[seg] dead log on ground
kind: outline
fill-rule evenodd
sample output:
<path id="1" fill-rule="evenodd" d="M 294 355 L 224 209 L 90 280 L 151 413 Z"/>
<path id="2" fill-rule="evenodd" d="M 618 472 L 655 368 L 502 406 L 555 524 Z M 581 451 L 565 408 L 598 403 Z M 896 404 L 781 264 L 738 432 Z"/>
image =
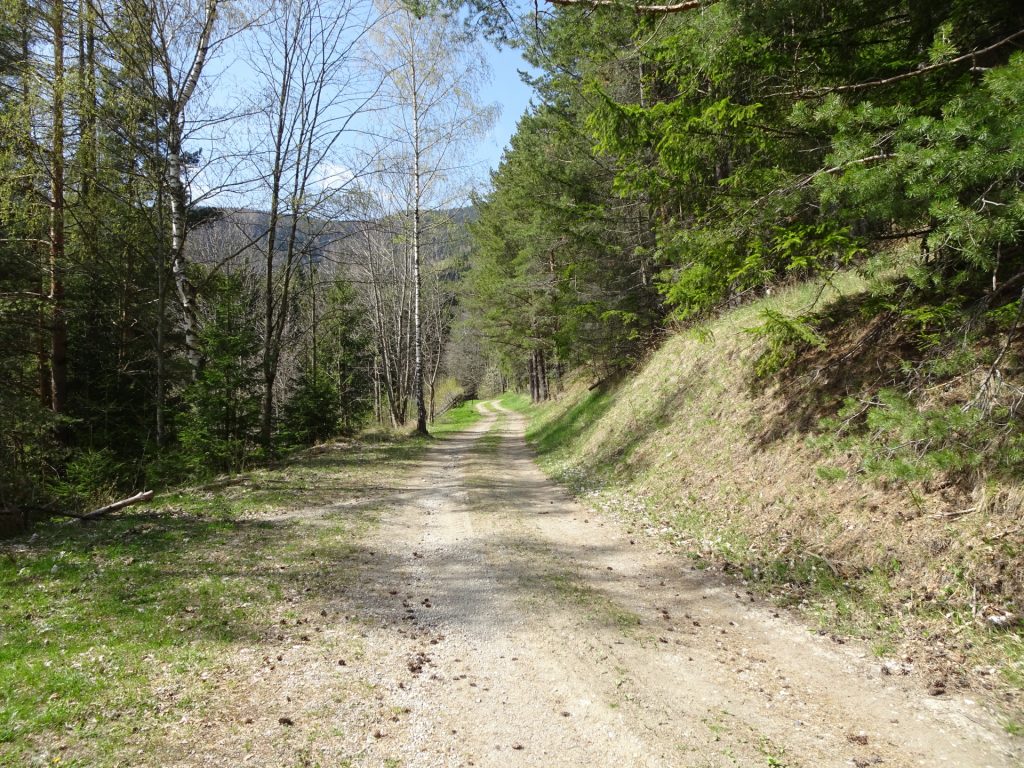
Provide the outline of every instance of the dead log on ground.
<path id="1" fill-rule="evenodd" d="M 85 521 L 92 520 L 136 503 L 152 499 L 155 491 L 149 490 L 107 505 L 86 514 L 77 517 L 84 522 Z"/>

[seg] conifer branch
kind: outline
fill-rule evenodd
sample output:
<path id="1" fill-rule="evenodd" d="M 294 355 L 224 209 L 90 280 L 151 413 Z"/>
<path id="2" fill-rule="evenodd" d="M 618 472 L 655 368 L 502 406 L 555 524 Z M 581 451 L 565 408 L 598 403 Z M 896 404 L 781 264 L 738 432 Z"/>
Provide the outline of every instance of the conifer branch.
<path id="1" fill-rule="evenodd" d="M 1024 36 L 1024 28 L 984 48 L 977 49 L 949 60 L 927 65 L 919 66 L 915 69 L 887 77 L 863 82 L 836 86 L 819 90 L 802 92 L 796 91 L 773 94 L 777 96 L 819 97 L 835 93 L 849 93 L 887 85 L 931 73 L 942 69 L 973 60 L 980 56 L 990 53 Z"/>

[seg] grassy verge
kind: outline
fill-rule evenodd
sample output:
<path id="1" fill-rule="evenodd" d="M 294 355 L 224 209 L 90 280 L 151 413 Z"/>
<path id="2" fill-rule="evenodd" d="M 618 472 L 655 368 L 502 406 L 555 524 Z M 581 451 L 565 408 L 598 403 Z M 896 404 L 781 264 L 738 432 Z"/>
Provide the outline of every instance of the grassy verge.
<path id="1" fill-rule="evenodd" d="M 41 524 L 31 536 L 0 543 L 0 765 L 125 765 L 127 748 L 140 748 L 193 705 L 183 681 L 196 681 L 230 648 L 263 642 L 283 631 L 278 624 L 305 600 L 328 597 L 344 586 L 349 561 L 364 530 L 374 521 L 372 496 L 386 494 L 392 476 L 417 459 L 423 444 L 412 440 L 380 438 L 307 452 L 283 468 L 259 471 L 160 496 L 147 508 L 135 507 L 92 524 L 58 520 Z M 174 698 L 161 689 L 170 679 L 186 692 Z"/>
<path id="2" fill-rule="evenodd" d="M 431 434 L 438 437 L 442 437 L 466 429 L 476 423 L 482 418 L 482 414 L 478 411 L 476 407 L 480 401 L 476 400 L 469 400 L 448 411 L 436 420 L 430 427 Z"/>
<path id="3" fill-rule="evenodd" d="M 671 337 L 628 381 L 591 390 L 581 377 L 560 399 L 529 409 L 528 437 L 546 471 L 593 509 L 618 518 L 630 531 L 657 538 L 697 565 L 731 572 L 781 603 L 800 609 L 821 632 L 862 638 L 882 660 L 913 659 L 926 684 L 940 679 L 951 688 L 985 689 L 1003 705 L 1008 732 L 1024 731 L 1024 638 L 1020 624 L 1001 628 L 986 619 L 1003 611 L 1024 615 L 1016 585 L 1024 556 L 1015 486 L 971 500 L 951 486 L 884 482 L 862 471 L 829 472 L 837 457 L 819 447 L 818 432 L 860 382 L 834 374 L 765 381 L 752 375 L 763 346 L 747 332 L 765 308 L 788 313 L 809 305 L 819 294 L 810 286 L 798 286 L 727 314 L 696 332 Z M 836 283 L 848 304 L 855 304 L 865 285 L 852 277 Z"/>
<path id="4" fill-rule="evenodd" d="M 506 392 L 499 398 L 499 402 L 505 407 L 511 410 L 522 412 L 526 411 L 531 405 L 530 397 L 525 394 L 517 392 Z"/>

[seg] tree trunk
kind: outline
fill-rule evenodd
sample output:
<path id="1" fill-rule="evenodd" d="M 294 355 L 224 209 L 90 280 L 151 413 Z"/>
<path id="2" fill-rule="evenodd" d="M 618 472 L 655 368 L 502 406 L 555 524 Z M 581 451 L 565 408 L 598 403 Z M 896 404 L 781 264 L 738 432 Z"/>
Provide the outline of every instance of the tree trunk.
<path id="1" fill-rule="evenodd" d="M 165 447 L 167 434 L 165 410 L 167 379 L 167 353 L 166 344 L 168 324 L 167 311 L 170 283 L 169 277 L 170 257 L 165 239 L 160 236 L 156 258 L 157 280 L 157 308 L 155 350 L 156 364 L 155 423 L 157 448 Z M 166 177 L 158 180 L 155 211 L 157 231 L 161 233 L 165 232 L 166 222 L 164 215 L 166 209 Z"/>
<path id="2" fill-rule="evenodd" d="M 161 247 L 161 256 L 158 264 L 157 287 L 157 319 L 155 347 L 156 365 L 155 420 L 155 438 L 157 447 L 162 449 L 166 440 L 166 432 L 164 406 L 166 395 L 166 372 L 165 349 L 167 289 L 167 281 L 165 256 Z"/>
<path id="3" fill-rule="evenodd" d="M 275 341 L 275 298 L 273 278 L 274 272 L 273 260 L 276 247 L 276 232 L 278 220 L 277 214 L 279 187 L 275 181 L 272 195 L 265 266 L 265 306 L 262 365 L 264 390 L 261 414 L 261 442 L 265 450 L 269 453 L 272 442 L 273 408 L 273 391 L 277 370 Z"/>
<path id="4" fill-rule="evenodd" d="M 538 402 L 538 382 L 536 372 L 536 352 L 531 352 L 528 363 L 530 386 L 531 402 L 535 403 Z"/>
<path id="5" fill-rule="evenodd" d="M 414 150 L 413 154 L 414 168 L 413 258 L 414 298 L 414 356 L 415 360 L 414 379 L 414 388 L 417 410 L 417 418 L 416 433 L 423 435 L 428 434 L 423 382 L 422 329 L 420 311 L 421 287 L 420 262 L 421 216 L 421 184 L 419 120 L 419 107 L 415 84 L 416 72 L 414 66 L 413 73 L 414 80 L 412 109 Z"/>
<path id="6" fill-rule="evenodd" d="M 168 51 L 162 51 L 163 65 L 167 71 L 167 84 L 169 91 L 166 95 L 168 108 L 167 121 L 167 168 L 171 215 L 171 265 L 182 309 L 186 356 L 191 368 L 193 380 L 199 379 L 205 362 L 201 347 L 195 289 L 187 273 L 187 261 L 185 251 L 187 204 L 186 193 L 183 183 L 183 133 L 186 108 L 197 86 L 208 56 L 217 15 L 219 0 L 205 0 L 205 16 L 203 26 L 190 67 L 178 91 L 174 92 L 175 81 Z"/>
<path id="7" fill-rule="evenodd" d="M 373 363 L 374 410 L 375 419 L 379 425 L 384 423 L 381 400 L 381 390 L 379 360 L 379 354 L 375 353 Z"/>
<path id="8" fill-rule="evenodd" d="M 48 303 L 40 301 L 38 308 L 38 324 L 36 336 L 37 346 L 37 364 L 39 395 L 40 406 L 49 410 L 52 406 L 52 379 L 50 367 L 49 352 L 50 335 L 49 330 Z M 44 283 L 48 268 L 40 253 L 39 274 L 39 297 L 47 297 L 47 289 Z"/>
<path id="9" fill-rule="evenodd" d="M 537 354 L 538 358 L 538 368 L 539 390 L 540 398 L 543 402 L 549 399 L 549 389 L 546 365 L 544 355 L 542 350 L 538 350 Z"/>
<path id="10" fill-rule="evenodd" d="M 318 327 L 317 304 L 317 271 L 315 265 L 311 270 L 311 356 L 310 363 L 313 380 L 317 380 L 318 366 Z M 340 385 L 338 392 L 342 391 Z"/>
<path id="11" fill-rule="evenodd" d="M 53 90 L 52 121 L 49 258 L 50 288 L 49 292 L 51 341 L 50 354 L 51 388 L 51 410 L 58 415 L 65 413 L 67 392 L 67 334 L 64 279 L 65 258 L 64 143 L 64 28 L 65 22 L 63 0 L 56 0 L 52 6 L 53 56 Z M 59 426 L 57 430 L 58 437 L 63 443 L 68 438 L 66 426 Z"/>
<path id="12" fill-rule="evenodd" d="M 262 366 L 264 381 L 264 393 L 261 417 L 261 443 L 268 454 L 272 446 L 273 404 L 273 390 L 277 371 L 276 324 L 278 320 L 275 315 L 274 260 L 277 247 L 277 234 L 281 205 L 280 200 L 286 148 L 286 126 L 287 108 L 290 80 L 290 52 L 286 49 L 276 106 L 277 120 L 273 138 L 274 144 L 274 159 L 271 171 L 271 195 L 265 259 L 265 309 Z M 281 312 L 286 311 L 285 297 L 282 297 Z"/>
<path id="13" fill-rule="evenodd" d="M 261 443 L 268 456 L 272 453 L 273 445 L 273 396 L 276 379 L 276 365 L 271 366 L 264 365 L 264 395 L 262 404 L 261 425 Z"/>
<path id="14" fill-rule="evenodd" d="M 171 226 L 171 265 L 177 291 L 181 305 L 186 357 L 191 368 L 193 380 L 198 380 L 205 362 L 199 337 L 199 324 L 196 305 L 196 294 L 194 286 L 187 273 L 187 262 L 185 251 L 187 199 L 182 179 L 183 168 L 182 157 L 181 126 L 177 124 L 180 117 L 174 116 L 168 146 L 168 178 Z"/>

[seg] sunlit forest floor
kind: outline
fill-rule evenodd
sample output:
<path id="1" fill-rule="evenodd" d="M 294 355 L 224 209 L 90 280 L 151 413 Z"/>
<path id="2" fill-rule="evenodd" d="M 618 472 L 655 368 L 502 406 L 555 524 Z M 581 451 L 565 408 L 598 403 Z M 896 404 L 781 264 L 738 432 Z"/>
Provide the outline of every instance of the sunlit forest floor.
<path id="1" fill-rule="evenodd" d="M 931 697 L 913 676 L 883 675 L 868 647 L 815 631 L 797 615 L 758 597 L 738 580 L 701 570 L 611 517 L 579 505 L 539 471 L 523 438 L 526 423 L 509 398 L 456 411 L 431 441 L 381 437 L 323 447 L 287 464 L 162 497 L 149 509 L 127 510 L 98 523 L 54 522 L 2 547 L 0 763 L 15 765 L 289 766 L 868 765 L 1014 765 L 1014 740 L 985 707 L 958 692 Z"/>

